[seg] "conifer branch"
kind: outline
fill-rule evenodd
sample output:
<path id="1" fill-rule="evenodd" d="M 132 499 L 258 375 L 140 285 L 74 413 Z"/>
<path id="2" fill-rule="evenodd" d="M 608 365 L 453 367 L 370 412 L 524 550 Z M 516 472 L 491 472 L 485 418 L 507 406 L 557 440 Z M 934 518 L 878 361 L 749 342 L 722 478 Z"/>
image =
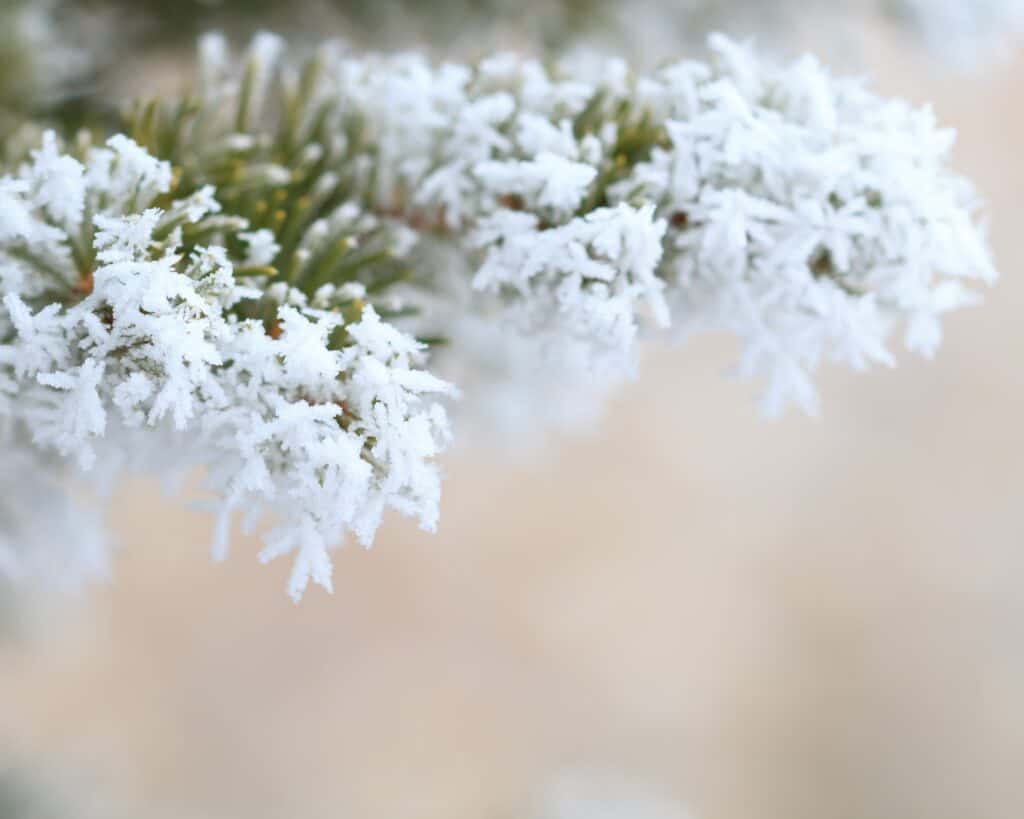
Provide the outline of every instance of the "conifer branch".
<path id="1" fill-rule="evenodd" d="M 295 555 L 290 591 L 297 599 L 310 579 L 330 588 L 330 551 L 347 530 L 368 546 L 387 506 L 413 516 L 428 530 L 437 523 L 440 480 L 434 458 L 449 441 L 445 401 L 463 391 L 459 415 L 477 421 L 496 406 L 522 424 L 594 411 L 603 393 L 634 372 L 639 340 L 723 328 L 743 340 L 740 371 L 765 379 L 764 408 L 774 414 L 790 403 L 815 411 L 814 370 L 825 357 L 858 368 L 893 361 L 886 342 L 898 327 L 909 349 L 931 356 L 940 340 L 939 315 L 973 300 L 971 284 L 996 278 L 969 184 L 948 169 L 952 134 L 937 127 L 930 111 L 878 98 L 857 81 L 833 77 L 810 57 L 780 66 L 723 37 L 712 37 L 710 60 L 680 62 L 646 76 L 610 60 L 588 75 L 504 54 L 473 64 L 434 64 L 414 55 L 351 55 L 329 44 L 310 56 L 292 56 L 275 36 L 261 34 L 237 61 L 217 35 L 203 38 L 194 87 L 187 95 L 136 102 L 105 144 L 47 134 L 31 155 L 0 178 L 0 413 L 7 447 L 107 481 L 129 466 L 167 474 L 203 464 L 217 520 L 214 552 L 223 556 L 234 512 L 251 522 L 267 511 L 278 519 L 261 556 Z"/>

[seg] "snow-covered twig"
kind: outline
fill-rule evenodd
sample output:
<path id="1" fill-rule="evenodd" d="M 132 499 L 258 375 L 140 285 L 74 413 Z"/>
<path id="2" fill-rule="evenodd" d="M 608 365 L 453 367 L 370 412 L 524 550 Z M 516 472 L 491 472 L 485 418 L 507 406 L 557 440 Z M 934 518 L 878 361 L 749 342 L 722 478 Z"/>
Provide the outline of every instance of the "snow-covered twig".
<path id="1" fill-rule="evenodd" d="M 0 413 L 9 420 L 11 445 L 57 453 L 84 470 L 108 470 L 129 454 L 149 469 L 173 452 L 178 465 L 206 464 L 220 514 L 219 543 L 232 512 L 274 511 L 284 522 L 270 533 L 264 555 L 297 554 L 291 589 L 296 597 L 310 578 L 329 587 L 328 550 L 348 528 L 368 545 L 386 505 L 417 516 L 427 529 L 437 522 L 438 475 L 430 461 L 448 439 L 441 399 L 461 387 L 468 415 L 503 395 L 520 420 L 556 415 L 568 395 L 591 409 L 602 391 L 634 372 L 638 339 L 724 328 L 743 339 L 742 371 L 766 379 L 765 408 L 772 413 L 792 402 L 814 411 L 813 371 L 824 357 L 856 367 L 892 361 L 886 339 L 900 325 L 908 348 L 930 356 L 940 340 L 939 314 L 973 300 L 968 284 L 995 278 L 969 184 L 948 169 L 952 134 L 937 127 L 931 112 L 874 96 L 861 82 L 833 77 L 810 57 L 780 66 L 723 37 L 711 38 L 711 60 L 678 62 L 646 77 L 613 60 L 582 74 L 503 54 L 472 65 L 430 63 L 416 56 L 353 56 L 329 45 L 307 59 L 292 59 L 272 35 L 260 35 L 239 62 L 216 35 L 203 39 L 195 89 L 184 97 L 139 103 L 105 147 L 63 146 L 51 135 L 24 165 L 0 180 L 0 271 L 6 311 L 0 313 Z"/>

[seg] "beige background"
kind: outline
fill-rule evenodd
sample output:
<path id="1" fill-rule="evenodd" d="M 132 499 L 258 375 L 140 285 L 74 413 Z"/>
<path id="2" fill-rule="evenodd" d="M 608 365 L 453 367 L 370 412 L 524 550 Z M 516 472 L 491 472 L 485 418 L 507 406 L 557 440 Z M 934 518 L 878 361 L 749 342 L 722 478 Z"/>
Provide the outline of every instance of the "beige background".
<path id="1" fill-rule="evenodd" d="M 123 544 L 113 581 L 59 612 L 46 608 L 28 636 L 0 648 L 0 759 L 15 759 L 45 783 L 69 783 L 77 817 L 500 819 L 525 816 L 536 791 L 566 770 L 613 772 L 674 795 L 702 819 L 1018 819 L 1024 812 L 1024 389 L 1020 219 L 1024 169 L 1023 58 L 970 76 L 952 74 L 886 40 L 873 40 L 864 56 L 881 90 L 935 102 L 941 118 L 961 131 L 957 162 L 991 201 L 992 232 L 1004 279 L 983 306 L 950 318 L 943 352 L 933 364 L 904 358 L 895 371 L 823 373 L 823 417 L 763 422 L 753 412 L 751 387 L 720 378 L 734 351 L 727 340 L 703 339 L 681 350 L 651 352 L 641 379 L 616 401 L 601 428 L 585 438 L 555 442 L 542 460 L 516 462 L 481 451 L 448 457 L 442 529 L 434 538 L 392 519 L 370 553 L 351 548 L 337 555 L 335 596 L 312 591 L 298 608 L 283 593 L 288 565 L 256 566 L 254 542 L 239 541 L 227 565 L 210 566 L 205 550 L 209 521 L 139 483 L 118 495 L 113 518 Z"/>

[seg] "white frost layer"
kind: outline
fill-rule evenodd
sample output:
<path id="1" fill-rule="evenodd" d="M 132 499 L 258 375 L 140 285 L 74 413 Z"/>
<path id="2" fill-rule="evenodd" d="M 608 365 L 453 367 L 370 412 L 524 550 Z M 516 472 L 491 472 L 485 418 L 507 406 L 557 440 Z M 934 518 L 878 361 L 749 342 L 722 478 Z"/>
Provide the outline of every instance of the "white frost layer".
<path id="1" fill-rule="evenodd" d="M 164 473 L 169 469 L 203 464 L 219 516 L 214 552 L 223 554 L 231 512 L 241 509 L 249 520 L 268 510 L 281 522 L 268 534 L 264 559 L 291 552 L 296 558 L 289 591 L 297 598 L 310 579 L 330 589 L 329 551 L 349 529 L 368 546 L 388 505 L 418 518 L 425 529 L 434 529 L 438 517 L 439 475 L 431 460 L 448 438 L 445 411 L 434 398 L 450 391 L 448 385 L 415 366 L 422 356 L 421 345 L 383 321 L 369 305 L 358 322 L 345 326 L 349 342 L 338 350 L 328 345 L 328 335 L 343 322 L 336 313 L 282 303 L 277 310 L 277 333 L 268 335 L 261 321 L 237 319 L 228 309 L 254 294 L 238 284 L 223 246 L 199 247 L 186 259 L 178 251 L 180 223 L 197 222 L 220 207 L 209 190 L 160 210 L 148 205 L 170 185 L 170 168 L 123 137 L 113 137 L 106 148 L 93 149 L 84 165 L 60 153 L 51 134 L 20 173 L 0 179 L 0 278 L 4 293 L 0 315 L 0 415 L 6 433 L 0 443 L 6 449 L 28 446 L 64 458 L 82 473 L 104 475 L 124 466 Z M 77 267 L 73 255 L 95 254 L 87 296 L 66 306 L 57 301 L 34 311 L 28 304 L 74 288 Z M 20 461 L 5 456 L 0 471 L 16 481 Z M 23 564 L 21 544 L 13 544 L 5 562 Z M 80 236 L 95 234 L 89 249 L 80 247 Z"/>

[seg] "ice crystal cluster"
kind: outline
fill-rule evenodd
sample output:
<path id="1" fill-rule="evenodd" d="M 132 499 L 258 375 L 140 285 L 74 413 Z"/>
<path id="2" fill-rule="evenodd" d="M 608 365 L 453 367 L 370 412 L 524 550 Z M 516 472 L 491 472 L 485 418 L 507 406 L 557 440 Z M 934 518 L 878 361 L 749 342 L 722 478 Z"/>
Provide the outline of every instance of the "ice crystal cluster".
<path id="1" fill-rule="evenodd" d="M 824 358 L 858 368 L 892 361 L 886 342 L 896 329 L 910 349 L 930 356 L 940 341 L 939 315 L 972 300 L 970 284 L 995 278 L 969 184 L 948 169 L 952 133 L 938 128 L 930 111 L 878 98 L 857 81 L 832 77 L 811 57 L 779 66 L 722 37 L 712 38 L 710 60 L 678 62 L 644 77 L 617 60 L 574 72 L 503 53 L 474 64 L 433 64 L 417 56 L 351 55 L 330 45 L 305 58 L 289 57 L 278 38 L 261 34 L 238 61 L 216 35 L 202 40 L 195 88 L 185 96 L 138 102 L 105 144 L 47 136 L 33 153 L 0 179 L 0 400 L 5 470 L 29 469 L 38 481 L 106 487 L 127 469 L 172 476 L 203 465 L 215 523 L 215 553 L 223 554 L 236 512 L 250 526 L 265 512 L 273 519 L 262 556 L 294 555 L 290 592 L 298 598 L 309 580 L 330 588 L 330 551 L 348 531 L 368 546 L 387 507 L 415 517 L 429 530 L 438 522 L 439 474 L 434 458 L 449 440 L 446 410 L 454 406 L 456 424 L 511 424 L 520 430 L 595 412 L 602 394 L 635 371 L 639 340 L 724 329 L 742 339 L 741 372 L 764 379 L 764 409 L 775 413 L 791 402 L 814 411 L 813 371 Z M 5 566 L 53 565 L 22 540 L 1 543 Z"/>
<path id="2" fill-rule="evenodd" d="M 105 147 L 87 149 L 82 161 L 60 152 L 50 134 L 28 164 L 0 183 L 3 304 L 0 391 L 8 434 L 5 449 L 26 445 L 61 456 L 84 473 L 136 466 L 163 471 L 195 463 L 207 465 L 209 486 L 218 498 L 217 552 L 223 551 L 229 516 L 234 510 L 275 512 L 282 522 L 268 534 L 264 555 L 297 554 L 290 590 L 297 596 L 309 578 L 329 587 L 330 571 L 326 551 L 346 528 L 368 545 L 386 505 L 417 515 L 426 529 L 436 525 L 439 477 L 430 460 L 448 435 L 444 409 L 435 399 L 450 387 L 417 366 L 423 346 L 381 319 L 368 303 L 346 322 L 347 296 L 332 292 L 314 304 L 286 285 L 263 292 L 243 284 L 247 264 L 268 251 L 269 235 L 218 215 L 221 209 L 209 187 L 155 206 L 171 187 L 172 169 L 123 135 L 113 136 Z M 233 237 L 244 251 L 233 259 L 227 245 Z M 217 244 L 201 242 L 203 233 L 220 234 Z"/>

